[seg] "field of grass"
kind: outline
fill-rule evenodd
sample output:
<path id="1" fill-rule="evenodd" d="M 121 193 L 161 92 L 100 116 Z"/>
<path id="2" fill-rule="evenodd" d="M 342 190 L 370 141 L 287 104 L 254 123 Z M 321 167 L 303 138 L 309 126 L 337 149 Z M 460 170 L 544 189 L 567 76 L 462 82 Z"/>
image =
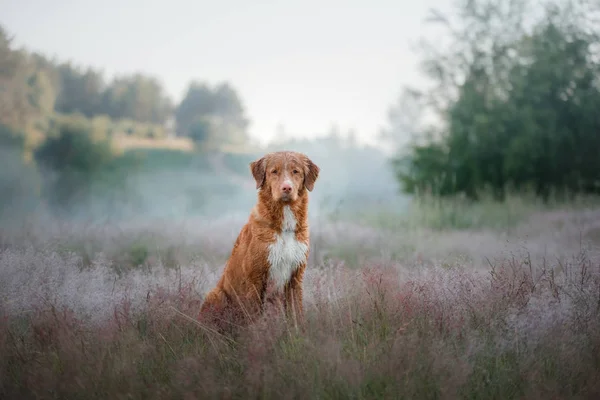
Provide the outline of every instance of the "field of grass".
<path id="1" fill-rule="evenodd" d="M 311 219 L 311 255 L 305 281 L 306 326 L 299 330 L 277 315 L 267 316 L 235 337 L 217 335 L 194 320 L 204 294 L 215 284 L 232 244 L 247 215 L 217 219 L 195 218 L 95 225 L 31 220 L 19 227 L 0 228 L 0 298 L 0 398 L 96 399 L 155 398 L 370 399 L 374 398 L 447 399 L 591 399 L 600 397 L 600 209 L 586 206 L 535 211 L 535 207 L 513 204 L 511 209 L 473 218 L 471 208 L 422 204 L 404 219 L 395 214 Z M 507 212 L 519 214 L 508 225 L 503 221 Z"/>

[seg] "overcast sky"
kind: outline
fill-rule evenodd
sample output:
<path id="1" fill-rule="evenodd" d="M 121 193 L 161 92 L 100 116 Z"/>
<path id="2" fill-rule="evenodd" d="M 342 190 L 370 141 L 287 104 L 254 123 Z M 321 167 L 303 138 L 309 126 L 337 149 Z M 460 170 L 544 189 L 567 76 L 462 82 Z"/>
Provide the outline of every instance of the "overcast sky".
<path id="1" fill-rule="evenodd" d="M 108 78 L 114 74 L 141 72 L 158 76 L 175 101 L 180 101 L 190 80 L 196 79 L 214 83 L 227 80 L 238 90 L 251 120 L 250 134 L 263 143 L 273 138 L 279 123 L 289 135 L 313 136 L 327 132 L 334 122 L 344 131 L 353 128 L 363 141 L 372 142 L 386 121 L 387 108 L 395 101 L 403 84 L 418 82 L 417 57 L 412 49 L 419 37 L 427 33 L 423 21 L 430 7 L 447 9 L 452 0 L 361 0 L 240 1 L 159 0 L 0 0 L 0 21 L 15 38 L 17 44 L 56 57 L 103 70 Z"/>

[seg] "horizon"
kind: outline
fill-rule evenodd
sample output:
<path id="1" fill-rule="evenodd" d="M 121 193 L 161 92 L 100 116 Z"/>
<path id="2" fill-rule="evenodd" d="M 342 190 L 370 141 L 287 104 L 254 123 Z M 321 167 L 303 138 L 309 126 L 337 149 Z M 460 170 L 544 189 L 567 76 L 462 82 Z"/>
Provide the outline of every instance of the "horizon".
<path id="1" fill-rule="evenodd" d="M 411 49 L 417 40 L 425 36 L 422 28 L 429 9 L 436 4 L 439 10 L 450 4 L 450 0 L 439 3 L 428 0 L 412 6 L 380 0 L 372 7 L 365 1 L 346 2 L 344 12 L 331 1 L 314 14 L 315 3 L 277 3 L 244 7 L 237 0 L 218 5 L 177 0 L 164 7 L 153 0 L 138 8 L 135 1 L 119 7 L 111 0 L 103 4 L 85 1 L 74 4 L 68 2 L 46 3 L 32 1 L 10 4 L 1 2 L 2 22 L 18 47 L 79 66 L 101 71 L 108 81 L 119 75 L 141 73 L 157 77 L 175 104 L 181 100 L 190 82 L 196 80 L 213 85 L 226 81 L 234 87 L 242 99 L 250 124 L 248 131 L 250 138 L 262 147 L 268 145 L 283 131 L 286 138 L 311 139 L 327 135 L 335 126 L 343 135 L 353 130 L 359 143 L 378 146 L 378 134 L 387 124 L 388 111 L 400 94 L 404 84 L 417 85 L 424 80 L 418 70 L 419 56 Z M 32 7 L 41 11 L 32 15 Z M 205 10 L 211 6 L 209 19 Z M 94 20 L 84 19 L 91 14 Z"/>

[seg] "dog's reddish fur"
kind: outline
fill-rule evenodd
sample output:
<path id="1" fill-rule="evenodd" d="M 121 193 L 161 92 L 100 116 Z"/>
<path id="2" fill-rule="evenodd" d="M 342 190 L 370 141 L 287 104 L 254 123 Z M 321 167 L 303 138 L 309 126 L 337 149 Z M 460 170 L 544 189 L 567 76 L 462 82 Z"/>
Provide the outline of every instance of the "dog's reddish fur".
<path id="1" fill-rule="evenodd" d="M 308 191 L 312 191 L 320 169 L 306 155 L 294 152 L 275 152 L 267 155 L 249 164 L 258 190 L 258 200 L 247 222 L 243 227 L 235 243 L 222 275 L 215 288 L 207 294 L 200 310 L 200 319 L 207 317 L 213 322 L 233 317 L 255 317 L 263 311 L 270 282 L 269 248 L 282 233 L 284 218 L 284 207 L 288 206 L 296 220 L 295 238 L 298 242 L 306 244 L 306 253 L 299 265 L 293 270 L 282 291 L 273 293 L 275 297 L 281 299 L 287 314 L 302 318 L 303 314 L 302 293 L 302 282 L 308 256 L 309 237 L 308 216 Z M 283 189 L 286 185 L 291 191 L 286 194 Z"/>

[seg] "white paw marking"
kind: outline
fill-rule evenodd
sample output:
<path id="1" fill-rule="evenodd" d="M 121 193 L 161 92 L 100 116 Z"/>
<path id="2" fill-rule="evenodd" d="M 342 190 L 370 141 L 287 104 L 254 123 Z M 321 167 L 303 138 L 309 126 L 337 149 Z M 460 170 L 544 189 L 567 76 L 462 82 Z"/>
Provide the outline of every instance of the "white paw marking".
<path id="1" fill-rule="evenodd" d="M 269 275 L 277 290 L 282 290 L 291 278 L 293 272 L 298 268 L 301 263 L 306 261 L 308 248 L 307 244 L 296 239 L 295 231 L 297 222 L 293 213 L 289 206 L 284 206 L 284 217 L 282 225 L 282 232 L 276 235 L 276 241 L 269 246 L 269 251 L 268 260 L 270 264 Z"/>

